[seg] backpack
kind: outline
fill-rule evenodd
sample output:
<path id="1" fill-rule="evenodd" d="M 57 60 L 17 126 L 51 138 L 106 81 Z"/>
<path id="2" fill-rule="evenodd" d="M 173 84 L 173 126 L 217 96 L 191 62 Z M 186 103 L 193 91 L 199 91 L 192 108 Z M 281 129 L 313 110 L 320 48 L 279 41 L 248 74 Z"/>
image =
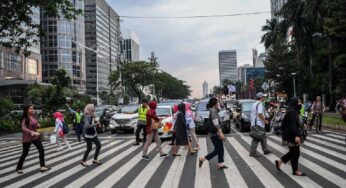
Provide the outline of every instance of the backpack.
<path id="1" fill-rule="evenodd" d="M 64 134 L 68 134 L 69 130 L 68 124 L 64 122 L 62 122 L 62 127 L 61 127 Z"/>

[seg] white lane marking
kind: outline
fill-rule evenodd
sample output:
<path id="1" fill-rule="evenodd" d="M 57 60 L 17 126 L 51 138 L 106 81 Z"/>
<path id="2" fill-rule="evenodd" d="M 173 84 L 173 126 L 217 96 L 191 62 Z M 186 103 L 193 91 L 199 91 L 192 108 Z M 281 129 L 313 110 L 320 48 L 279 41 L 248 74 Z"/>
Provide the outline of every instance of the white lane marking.
<path id="1" fill-rule="evenodd" d="M 81 187 L 87 182 L 90 180 L 90 177 L 94 177 L 105 170 L 110 167 L 112 162 L 116 160 L 120 160 L 129 153 L 135 149 L 131 148 L 124 152 L 119 156 L 117 156 L 108 161 L 104 163 L 100 166 L 91 170 L 90 172 L 78 178 L 74 181 L 67 185 L 65 186 L 68 187 Z M 61 181 L 70 176 L 72 176 L 79 171 L 85 168 L 81 165 L 78 165 L 53 178 L 50 179 L 34 187 L 40 187 L 44 188 L 45 187 L 49 187 Z M 128 146 L 134 141 L 130 140 L 116 147 L 111 148 L 111 149 L 106 151 L 106 152 L 100 154 L 99 157 L 101 159 L 110 155 L 118 150 L 119 150 Z"/>
<path id="2" fill-rule="evenodd" d="M 343 178 L 339 176 L 320 166 L 302 157 L 300 157 L 299 162 L 300 160 L 300 164 L 304 164 L 304 166 L 314 171 L 318 170 L 317 171 L 316 173 L 330 181 L 338 185 L 338 186 L 343 187 L 346 185 L 346 180 Z M 287 153 L 288 151 L 288 149 L 284 148 L 268 139 L 268 144 L 275 149 L 283 153 Z"/>
<path id="3" fill-rule="evenodd" d="M 157 153 L 156 155 L 149 163 L 137 176 L 131 183 L 128 187 L 131 188 L 137 188 L 146 185 L 152 176 L 153 172 L 154 174 L 155 172 L 160 165 L 165 159 L 160 159 L 160 153 Z M 171 148 L 166 145 L 162 147 L 163 153 L 167 153 Z"/>
<path id="4" fill-rule="evenodd" d="M 346 139 L 346 135 L 340 136 L 342 135 L 330 134 L 326 134 L 327 136 L 331 136 L 337 138 L 341 138 L 339 139 L 345 140 Z"/>
<path id="5" fill-rule="evenodd" d="M 182 156 L 174 157 L 173 162 L 170 167 L 161 186 L 161 187 L 170 188 L 178 188 L 182 173 L 186 159 L 188 150 L 183 150 L 180 152 Z"/>
<path id="6" fill-rule="evenodd" d="M 281 166 L 281 170 L 286 174 L 293 180 L 303 187 L 306 188 L 317 188 L 322 187 L 319 185 L 308 177 L 299 177 L 295 176 L 292 174 L 292 170 L 289 165 L 282 164 Z M 266 158 L 273 162 L 273 165 L 275 165 L 274 161 L 277 160 L 281 159 L 277 157 L 280 157 L 273 154 L 269 154 L 271 155 L 264 155 Z M 242 137 L 242 139 L 246 142 L 251 145 L 251 138 L 247 137 Z M 261 147 L 260 145 L 259 147 Z"/>
<path id="7" fill-rule="evenodd" d="M 113 173 L 105 178 L 102 182 L 99 183 L 96 187 L 100 188 L 111 187 L 130 171 L 138 162 L 145 162 L 143 161 L 142 160 L 142 152 L 140 152 L 124 165 Z M 149 153 L 157 146 L 154 144 L 155 143 L 151 144 L 148 150 L 148 154 Z"/>
<path id="8" fill-rule="evenodd" d="M 234 138 L 227 138 L 230 143 L 236 148 L 236 150 L 241 157 L 248 165 L 251 169 L 256 175 L 261 182 L 265 185 L 269 187 L 277 187 L 275 188 L 283 187 L 279 181 L 270 173 L 269 173 L 267 169 L 263 167 L 261 163 L 255 159 L 249 156 L 249 152 Z"/>
<path id="9" fill-rule="evenodd" d="M 313 136 L 320 138 L 324 138 L 323 139 L 331 141 L 342 144 L 346 146 L 346 145 L 345 141 L 340 141 L 342 140 L 335 139 L 328 137 L 320 135 L 314 134 Z"/>
<path id="10" fill-rule="evenodd" d="M 308 142 L 309 140 L 314 141 L 322 145 L 332 147 L 339 150 L 344 151 L 346 152 L 346 147 L 340 146 L 336 144 L 331 143 L 321 140 L 320 140 L 316 138 L 308 137 Z"/>
<path id="11" fill-rule="evenodd" d="M 77 161 L 81 160 L 81 158 L 74 158 L 70 159 L 70 157 L 76 154 L 80 153 L 80 150 L 77 150 L 64 155 L 45 162 L 49 168 L 49 163 L 53 163 L 61 160 L 65 160 L 65 161 L 55 166 L 53 166 L 51 170 L 44 173 L 38 172 L 29 177 L 23 179 L 15 183 L 6 186 L 9 187 L 19 187 L 45 176 L 52 172 L 53 172 L 71 164 Z M 0 182 L 3 182 L 7 180 L 12 179 L 19 176 L 21 176 L 16 173 L 18 172 L 13 172 L 13 173 L 7 176 L 0 178 Z M 26 173 L 34 171 L 38 169 L 38 166 L 34 166 L 27 169 L 23 169 L 24 173 Z M 109 143 L 106 147 L 102 148 L 105 149 L 114 145 L 112 142 L 110 145 Z M 102 142 L 102 144 L 108 143 L 109 141 L 107 142 Z M 95 152 L 93 151 L 90 153 L 92 154 Z"/>
<path id="12" fill-rule="evenodd" d="M 199 168 L 199 158 L 202 157 L 206 156 L 208 154 L 207 147 L 207 142 L 206 138 L 199 138 L 200 148 L 200 149 L 198 152 L 198 158 L 196 163 L 197 163 L 196 167 L 197 167 L 196 171 L 195 182 L 195 188 L 202 188 L 206 187 L 207 188 L 212 187 L 211 183 L 211 179 L 209 162 L 206 159 L 204 162 L 201 168 Z M 207 137 L 208 139 L 210 138 L 208 137 Z"/>

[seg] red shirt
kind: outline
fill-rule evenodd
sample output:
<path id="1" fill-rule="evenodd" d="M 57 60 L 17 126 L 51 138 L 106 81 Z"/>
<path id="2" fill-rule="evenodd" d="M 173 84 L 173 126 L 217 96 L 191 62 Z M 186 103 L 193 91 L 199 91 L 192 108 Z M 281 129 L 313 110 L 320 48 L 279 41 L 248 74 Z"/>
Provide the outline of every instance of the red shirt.
<path id="1" fill-rule="evenodd" d="M 30 119 L 28 127 L 25 123 L 25 119 L 23 120 L 21 124 L 22 130 L 22 142 L 25 143 L 31 142 L 39 138 L 39 136 L 31 135 L 31 132 L 36 132 L 39 125 L 37 119 L 34 117 L 30 117 Z"/>
<path id="2" fill-rule="evenodd" d="M 152 125 L 152 119 L 155 119 L 157 122 L 159 119 L 156 114 L 156 110 L 155 109 L 151 109 L 147 112 L 146 117 L 146 133 L 149 134 L 152 132 L 152 128 L 151 123 Z"/>

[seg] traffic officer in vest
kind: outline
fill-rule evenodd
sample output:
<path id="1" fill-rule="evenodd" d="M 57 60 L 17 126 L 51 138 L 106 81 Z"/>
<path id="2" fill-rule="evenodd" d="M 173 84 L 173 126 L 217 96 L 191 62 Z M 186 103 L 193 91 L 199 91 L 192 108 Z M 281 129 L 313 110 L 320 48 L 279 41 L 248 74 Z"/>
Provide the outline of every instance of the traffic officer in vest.
<path id="1" fill-rule="evenodd" d="M 75 117 L 73 121 L 74 126 L 78 141 L 81 142 L 81 135 L 83 134 L 83 130 L 84 128 L 82 118 L 83 114 L 78 107 L 75 112 L 67 103 L 68 110 L 69 108 L 70 113 L 72 113 L 76 116 Z"/>
<path id="2" fill-rule="evenodd" d="M 146 115 L 149 110 L 148 104 L 147 100 L 143 99 L 142 102 L 143 103 L 139 106 L 138 113 L 138 119 L 136 133 L 136 143 L 135 141 L 134 145 L 139 145 L 140 139 L 140 133 L 142 129 L 143 131 L 143 143 L 145 143 L 146 133 Z"/>

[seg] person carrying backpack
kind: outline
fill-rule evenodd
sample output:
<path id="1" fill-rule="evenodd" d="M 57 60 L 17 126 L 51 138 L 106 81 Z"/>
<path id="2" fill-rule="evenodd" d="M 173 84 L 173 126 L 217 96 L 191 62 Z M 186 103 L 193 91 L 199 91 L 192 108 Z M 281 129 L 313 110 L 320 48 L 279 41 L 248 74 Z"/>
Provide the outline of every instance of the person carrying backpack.
<path id="1" fill-rule="evenodd" d="M 220 119 L 218 113 L 218 111 L 220 107 L 220 105 L 217 98 L 213 97 L 209 101 L 207 105 L 207 110 L 208 108 L 210 112 L 209 119 L 209 123 L 208 127 L 209 135 L 214 146 L 214 151 L 203 157 L 199 158 L 199 167 L 201 167 L 202 166 L 204 161 L 207 160 L 209 161 L 217 155 L 218 157 L 218 161 L 217 168 L 220 169 L 224 169 L 228 168 L 228 167 L 224 165 L 224 147 L 223 142 L 225 138 L 225 137 L 220 126 Z"/>
<path id="2" fill-rule="evenodd" d="M 56 119 L 55 124 L 54 134 L 56 135 L 58 147 L 57 151 L 60 151 L 65 148 L 61 145 L 60 140 L 67 145 L 69 151 L 73 150 L 72 149 L 68 142 L 66 138 L 66 134 L 68 133 L 68 127 L 67 123 L 65 123 L 63 116 L 60 112 L 55 112 L 53 115 L 54 118 Z"/>

